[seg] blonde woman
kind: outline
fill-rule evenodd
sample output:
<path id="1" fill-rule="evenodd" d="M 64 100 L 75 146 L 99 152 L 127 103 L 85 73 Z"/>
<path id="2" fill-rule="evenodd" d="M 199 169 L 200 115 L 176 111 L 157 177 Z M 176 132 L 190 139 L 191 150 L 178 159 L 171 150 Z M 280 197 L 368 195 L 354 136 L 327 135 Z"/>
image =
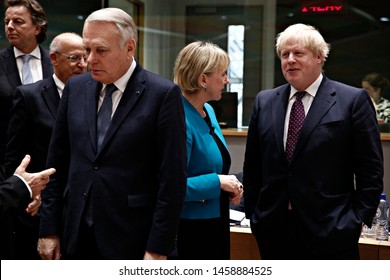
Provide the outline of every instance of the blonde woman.
<path id="1" fill-rule="evenodd" d="M 234 175 L 228 175 L 231 160 L 229 152 L 214 112 L 211 106 L 207 102 L 213 100 L 219 100 L 225 87 L 229 82 L 226 72 L 229 64 L 229 58 L 226 52 L 213 43 L 197 41 L 186 46 L 177 57 L 174 69 L 174 80 L 182 89 L 184 108 L 186 117 L 187 137 L 187 154 L 188 158 L 187 171 L 187 183 L 186 196 L 182 211 L 177 240 L 177 253 L 179 259 L 229 259 L 230 253 L 229 230 L 229 199 L 233 204 L 238 204 L 243 191 L 241 183 Z"/>

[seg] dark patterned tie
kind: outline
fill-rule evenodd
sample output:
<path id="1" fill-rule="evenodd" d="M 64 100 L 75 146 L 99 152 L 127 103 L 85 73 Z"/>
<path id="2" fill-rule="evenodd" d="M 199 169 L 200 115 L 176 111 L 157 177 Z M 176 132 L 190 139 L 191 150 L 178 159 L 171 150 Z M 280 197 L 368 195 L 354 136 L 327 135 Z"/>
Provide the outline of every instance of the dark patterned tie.
<path id="1" fill-rule="evenodd" d="M 286 145 L 286 150 L 285 150 L 287 158 L 290 162 L 292 157 L 295 147 L 297 141 L 305 118 L 305 113 L 303 104 L 301 100 L 306 93 L 304 90 L 303 92 L 299 92 L 295 93 L 296 99 L 292 106 L 290 116 L 288 130 Z"/>
<path id="2" fill-rule="evenodd" d="M 97 117 L 97 137 L 98 135 L 97 141 L 98 147 L 99 149 L 103 141 L 111 120 L 112 110 L 112 93 L 117 90 L 117 88 L 114 84 L 110 84 L 106 86 L 105 91 L 105 95 Z"/>

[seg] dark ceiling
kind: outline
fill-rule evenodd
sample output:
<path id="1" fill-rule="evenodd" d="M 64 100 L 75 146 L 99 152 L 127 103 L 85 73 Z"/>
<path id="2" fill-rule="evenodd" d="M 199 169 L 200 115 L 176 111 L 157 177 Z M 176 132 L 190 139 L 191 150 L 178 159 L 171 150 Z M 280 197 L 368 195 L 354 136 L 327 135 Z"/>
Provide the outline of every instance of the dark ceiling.
<path id="1" fill-rule="evenodd" d="M 316 26 L 327 39 L 332 42 L 354 36 L 358 36 L 364 33 L 384 29 L 390 27 L 390 21 L 386 22 L 380 21 L 380 17 L 385 17 L 390 18 L 390 9 L 384 9 L 383 5 L 386 0 L 346 0 L 342 1 L 332 0 L 277 0 L 277 32 L 281 31 L 290 24 L 298 22 L 302 22 L 309 23 Z M 330 6 L 343 5 L 342 14 L 332 13 L 320 12 L 314 13 L 301 13 L 302 6 L 310 7 L 332 7 Z"/>
<path id="2" fill-rule="evenodd" d="M 390 79 L 390 21 L 380 21 L 381 16 L 390 18 L 390 9 L 385 9 L 383 4 L 389 0 L 313 0 L 277 0 L 276 34 L 285 29 L 288 25 L 300 22 L 313 25 L 319 30 L 325 39 L 331 46 L 331 51 L 328 59 L 325 65 L 325 73 L 332 78 L 337 79 L 356 86 L 360 86 L 361 79 L 367 72 L 381 72 Z M 344 12 L 340 14 L 334 13 L 318 13 L 306 14 L 301 12 L 303 4 L 322 7 L 326 6 L 339 5 L 340 2 L 344 2 Z M 276 78 L 276 85 L 285 82 L 281 75 L 277 73 L 279 69 L 275 72 Z"/>

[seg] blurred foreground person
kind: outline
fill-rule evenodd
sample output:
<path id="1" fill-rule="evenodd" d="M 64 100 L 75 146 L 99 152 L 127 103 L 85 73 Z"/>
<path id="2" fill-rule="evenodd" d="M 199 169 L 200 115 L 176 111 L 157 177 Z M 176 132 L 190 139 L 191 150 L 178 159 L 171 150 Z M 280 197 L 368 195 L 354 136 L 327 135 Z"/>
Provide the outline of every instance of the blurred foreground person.
<path id="1" fill-rule="evenodd" d="M 29 173 L 25 171 L 31 160 L 30 156 L 26 155 L 23 159 L 13 175 L 7 179 L 4 179 L 4 175 L 0 172 L 0 259 L 14 259 L 15 253 L 13 231 L 12 233 L 13 220 L 9 218 L 14 216 L 20 212 L 25 211 L 34 215 L 36 211 L 31 200 L 37 200 L 42 190 L 49 181 L 49 177 L 56 171 L 52 168 L 35 173 Z"/>

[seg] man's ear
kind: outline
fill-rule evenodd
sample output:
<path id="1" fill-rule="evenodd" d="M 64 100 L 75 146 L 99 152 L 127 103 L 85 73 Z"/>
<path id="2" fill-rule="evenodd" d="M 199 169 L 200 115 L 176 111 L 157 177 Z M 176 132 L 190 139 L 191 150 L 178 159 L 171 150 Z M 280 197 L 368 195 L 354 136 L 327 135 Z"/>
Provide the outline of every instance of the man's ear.
<path id="1" fill-rule="evenodd" d="M 135 54 L 136 48 L 136 44 L 135 39 L 131 39 L 127 41 L 127 49 L 129 54 L 130 52 L 131 56 L 133 56 L 134 52 Z"/>
<path id="2" fill-rule="evenodd" d="M 49 55 L 50 57 L 51 62 L 54 66 L 55 65 L 59 64 L 57 62 L 58 57 L 56 53 L 52 52 L 51 51 Z"/>

